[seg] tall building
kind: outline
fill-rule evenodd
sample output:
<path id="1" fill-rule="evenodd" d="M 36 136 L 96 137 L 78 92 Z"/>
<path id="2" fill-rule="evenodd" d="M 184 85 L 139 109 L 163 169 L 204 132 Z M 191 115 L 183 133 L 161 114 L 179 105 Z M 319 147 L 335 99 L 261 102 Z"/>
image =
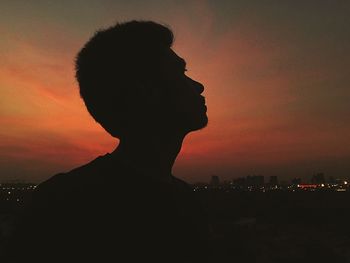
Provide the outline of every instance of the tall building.
<path id="1" fill-rule="evenodd" d="M 269 183 L 270 186 L 277 186 L 278 184 L 278 177 L 276 176 L 270 176 Z"/>
<path id="2" fill-rule="evenodd" d="M 219 176 L 213 175 L 211 178 L 210 185 L 215 187 L 218 186 L 219 186 L 220 182 Z"/>

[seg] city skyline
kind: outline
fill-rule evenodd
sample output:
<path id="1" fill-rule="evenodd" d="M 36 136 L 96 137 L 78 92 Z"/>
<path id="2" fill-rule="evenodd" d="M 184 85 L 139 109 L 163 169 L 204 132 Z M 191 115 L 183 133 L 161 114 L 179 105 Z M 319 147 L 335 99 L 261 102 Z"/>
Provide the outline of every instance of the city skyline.
<path id="1" fill-rule="evenodd" d="M 25 3 L 4 0 L 0 5 L 2 40 L 0 44 L 0 94 L 0 180 L 19 179 L 29 181 L 42 181 L 60 172 L 66 172 L 114 149 L 118 142 L 108 135 L 88 114 L 78 93 L 77 83 L 74 79 L 74 59 L 77 52 L 95 30 L 109 26 L 116 22 L 134 19 L 152 20 L 170 25 L 176 35 L 174 48 L 187 62 L 189 76 L 202 82 L 206 89 L 204 93 L 208 106 L 209 126 L 201 131 L 189 134 L 174 168 L 174 175 L 191 182 L 208 180 L 211 173 L 223 178 L 240 177 L 252 174 L 261 174 L 269 176 L 310 178 L 314 173 L 322 172 L 327 176 L 348 178 L 350 174 L 350 125 L 348 121 L 350 92 L 348 85 L 350 81 L 350 30 L 349 3 L 340 1 L 335 3 L 309 1 L 305 3 L 270 1 L 273 5 L 264 4 L 260 1 L 252 1 L 248 4 L 243 1 L 160 1 L 117 3 L 89 0 L 83 6 L 73 2 L 52 3 L 48 4 L 41 1 L 29 1 Z"/>

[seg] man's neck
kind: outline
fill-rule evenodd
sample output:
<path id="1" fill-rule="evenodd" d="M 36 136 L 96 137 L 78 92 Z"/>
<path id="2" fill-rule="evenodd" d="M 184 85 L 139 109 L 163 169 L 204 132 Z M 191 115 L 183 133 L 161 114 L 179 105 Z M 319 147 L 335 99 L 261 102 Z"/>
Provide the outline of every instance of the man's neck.
<path id="1" fill-rule="evenodd" d="M 112 154 L 112 156 L 118 156 L 119 160 L 120 160 L 137 171 L 153 178 L 166 181 L 171 179 L 173 166 L 177 156 L 181 149 L 182 143 L 185 136 L 183 135 L 170 135 L 172 136 L 157 135 L 147 136 L 143 135 L 142 137 L 135 137 L 121 140 L 116 150 Z"/>

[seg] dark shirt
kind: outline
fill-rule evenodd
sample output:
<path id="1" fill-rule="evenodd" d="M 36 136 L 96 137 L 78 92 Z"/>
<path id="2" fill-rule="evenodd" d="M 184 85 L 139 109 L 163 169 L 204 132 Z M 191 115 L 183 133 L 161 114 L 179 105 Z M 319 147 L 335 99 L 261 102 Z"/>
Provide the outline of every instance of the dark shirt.
<path id="1" fill-rule="evenodd" d="M 29 261 L 38 262 L 84 262 L 88 261 L 105 262 L 200 262 L 207 260 L 208 246 L 208 225 L 203 210 L 195 198 L 192 189 L 184 182 L 172 176 L 170 182 L 164 182 L 155 179 L 151 176 L 143 174 L 121 162 L 118 158 L 112 158 L 110 154 L 106 154 L 85 165 L 63 174 L 58 174 L 38 186 L 23 218 L 8 254 L 9 262 Z"/>

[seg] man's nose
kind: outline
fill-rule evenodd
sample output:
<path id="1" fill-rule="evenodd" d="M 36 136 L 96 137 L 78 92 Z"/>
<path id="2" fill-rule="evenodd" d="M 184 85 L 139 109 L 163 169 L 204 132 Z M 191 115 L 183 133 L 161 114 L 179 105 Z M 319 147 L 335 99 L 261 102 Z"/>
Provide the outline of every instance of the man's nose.
<path id="1" fill-rule="evenodd" d="M 190 78 L 188 78 L 193 86 L 195 87 L 196 91 L 198 91 L 199 94 L 202 94 L 204 90 L 204 87 L 201 83 L 194 80 Z"/>

